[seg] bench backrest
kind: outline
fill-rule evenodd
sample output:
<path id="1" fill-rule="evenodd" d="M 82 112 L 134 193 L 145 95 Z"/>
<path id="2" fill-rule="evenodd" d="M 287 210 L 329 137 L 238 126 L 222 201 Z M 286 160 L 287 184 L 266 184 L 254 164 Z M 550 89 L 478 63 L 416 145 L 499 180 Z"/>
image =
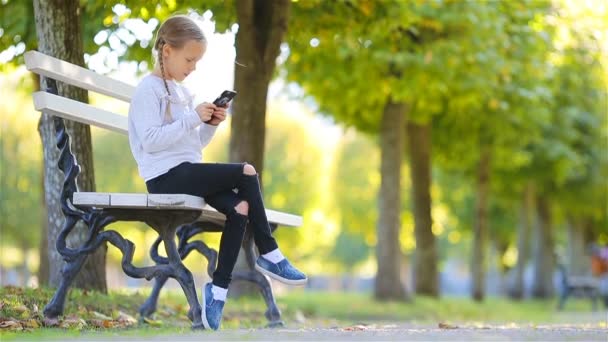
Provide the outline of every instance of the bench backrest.
<path id="1" fill-rule="evenodd" d="M 24 54 L 27 69 L 37 74 L 71 85 L 127 102 L 130 102 L 135 87 L 124 82 L 101 75 L 87 69 L 44 54 L 37 51 L 29 51 Z M 44 91 L 38 91 L 33 94 L 34 107 L 38 111 L 43 112 L 66 119 L 111 130 L 126 135 L 128 131 L 128 120 L 126 116 Z M 93 204 L 103 207 L 105 202 L 114 207 L 117 205 L 111 204 L 113 198 L 120 203 L 125 202 L 124 207 L 135 205 L 140 206 L 139 202 L 149 202 L 147 194 L 116 194 L 94 193 L 77 193 L 72 199 L 76 205 L 85 203 L 77 203 L 84 200 L 88 204 Z M 280 225 L 296 227 L 302 225 L 302 218 L 299 216 L 266 209 L 269 222 Z M 203 209 L 203 214 L 213 217 L 219 215 L 216 210 L 206 205 Z M 148 207 L 156 207 L 161 201 L 165 206 L 164 198 L 159 197 L 153 206 L 148 203 Z M 197 206 L 198 201 L 194 200 L 191 205 Z M 124 199 L 135 200 L 127 203 Z"/>
<path id="2" fill-rule="evenodd" d="M 27 68 L 32 72 L 75 86 L 115 98 L 126 102 L 130 101 L 135 88 L 127 83 L 107 77 L 81 67 L 35 51 L 27 51 L 24 56 Z M 33 93 L 34 106 L 36 110 L 41 111 L 70 120 L 104 128 L 127 135 L 128 122 L 126 116 L 122 115 L 80 102 L 43 91 Z"/>

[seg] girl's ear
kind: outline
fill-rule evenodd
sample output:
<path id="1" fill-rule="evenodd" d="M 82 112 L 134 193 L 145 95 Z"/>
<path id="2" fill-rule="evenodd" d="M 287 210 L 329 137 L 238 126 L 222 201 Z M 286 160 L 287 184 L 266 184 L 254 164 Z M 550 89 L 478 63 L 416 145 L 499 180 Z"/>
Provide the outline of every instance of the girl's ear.
<path id="1" fill-rule="evenodd" d="M 171 46 L 168 44 L 164 44 L 162 48 L 162 52 L 163 58 L 165 58 L 169 56 L 171 50 Z"/>

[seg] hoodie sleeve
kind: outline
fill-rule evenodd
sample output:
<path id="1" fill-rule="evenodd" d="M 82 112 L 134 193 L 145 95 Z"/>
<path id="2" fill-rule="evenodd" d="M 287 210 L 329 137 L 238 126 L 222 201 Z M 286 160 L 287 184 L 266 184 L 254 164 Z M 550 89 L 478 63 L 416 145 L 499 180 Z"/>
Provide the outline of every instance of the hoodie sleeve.
<path id="1" fill-rule="evenodd" d="M 204 148 L 209 144 L 213 137 L 217 129 L 217 126 L 216 126 L 204 124 L 200 127 L 199 132 L 199 136 L 202 148 Z"/>

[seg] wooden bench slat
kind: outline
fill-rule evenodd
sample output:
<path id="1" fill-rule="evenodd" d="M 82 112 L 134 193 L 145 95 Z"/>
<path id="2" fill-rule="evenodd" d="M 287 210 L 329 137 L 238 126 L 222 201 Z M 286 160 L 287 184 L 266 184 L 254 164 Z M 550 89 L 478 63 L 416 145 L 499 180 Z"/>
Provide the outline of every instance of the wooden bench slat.
<path id="1" fill-rule="evenodd" d="M 203 198 L 184 194 L 147 194 L 147 203 L 148 207 L 170 209 L 200 209 L 205 207 L 205 202 Z"/>
<path id="2" fill-rule="evenodd" d="M 203 198 L 184 194 L 157 194 L 135 193 L 108 193 L 86 192 L 75 192 L 73 196 L 73 202 L 75 205 L 96 207 L 101 208 L 120 208 L 143 209 L 153 208 L 156 209 L 184 209 L 203 210 L 201 220 L 213 220 L 224 221 L 226 216 L 219 212 L 205 203 Z M 266 209 L 268 220 L 271 223 L 283 226 L 294 227 L 302 226 L 302 217 L 272 210 Z"/>
<path id="3" fill-rule="evenodd" d="M 34 106 L 36 110 L 41 111 L 70 120 L 104 128 L 116 132 L 127 135 L 128 131 L 128 117 L 101 109 L 84 103 L 41 91 L 33 93 Z"/>
<path id="4" fill-rule="evenodd" d="M 27 69 L 35 73 L 69 84 L 128 102 L 129 102 L 134 92 L 135 87 L 124 82 L 101 75 L 95 72 L 44 54 L 37 51 L 27 51 L 24 56 Z"/>
<path id="5" fill-rule="evenodd" d="M 117 208 L 135 208 L 133 209 L 142 208 L 148 208 L 148 201 L 147 194 L 127 193 L 110 193 L 110 206 Z"/>

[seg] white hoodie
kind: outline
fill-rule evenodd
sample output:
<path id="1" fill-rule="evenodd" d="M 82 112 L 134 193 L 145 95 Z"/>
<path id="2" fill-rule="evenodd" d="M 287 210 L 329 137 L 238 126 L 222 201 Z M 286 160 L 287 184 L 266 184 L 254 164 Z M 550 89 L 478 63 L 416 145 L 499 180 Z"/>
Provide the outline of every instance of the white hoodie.
<path id="1" fill-rule="evenodd" d="M 128 133 L 131 150 L 138 166 L 140 176 L 147 181 L 163 174 L 172 168 L 184 162 L 200 163 L 202 159 L 202 150 L 211 140 L 215 133 L 217 126 L 208 125 L 201 122 L 200 118 L 194 108 L 192 95 L 183 87 L 173 81 L 166 81 L 172 95 L 168 94 L 162 79 L 156 75 L 151 74 L 144 77 L 137 87 L 131 100 L 128 117 Z M 170 109 L 166 111 L 169 103 Z"/>

